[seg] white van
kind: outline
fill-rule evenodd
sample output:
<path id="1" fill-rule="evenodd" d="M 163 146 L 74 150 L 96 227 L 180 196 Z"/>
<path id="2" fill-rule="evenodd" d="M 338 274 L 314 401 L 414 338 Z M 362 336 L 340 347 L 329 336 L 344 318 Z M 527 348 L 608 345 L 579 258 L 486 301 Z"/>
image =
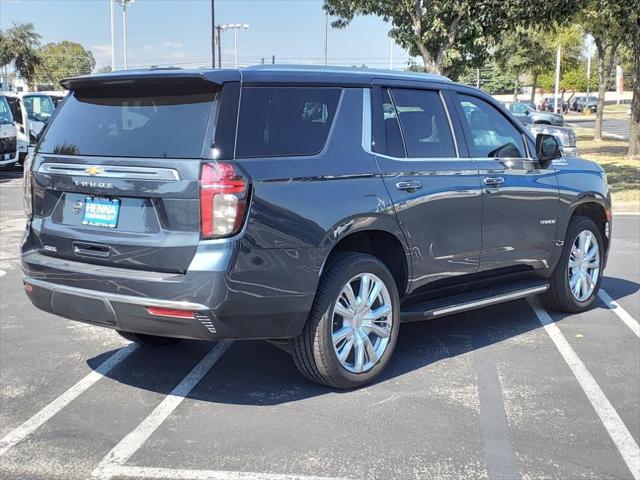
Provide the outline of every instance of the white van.
<path id="1" fill-rule="evenodd" d="M 17 142 L 19 155 L 22 159 L 28 152 L 29 146 L 35 146 L 38 136 L 53 113 L 55 109 L 54 103 L 49 95 L 38 92 L 16 93 L 8 92 L 4 94 L 9 104 L 17 130 Z"/>
<path id="2" fill-rule="evenodd" d="M 18 161 L 17 142 L 16 134 L 17 130 L 13 122 L 13 116 L 8 103 L 4 95 L 0 95 L 0 166 L 5 166 L 13 164 Z"/>

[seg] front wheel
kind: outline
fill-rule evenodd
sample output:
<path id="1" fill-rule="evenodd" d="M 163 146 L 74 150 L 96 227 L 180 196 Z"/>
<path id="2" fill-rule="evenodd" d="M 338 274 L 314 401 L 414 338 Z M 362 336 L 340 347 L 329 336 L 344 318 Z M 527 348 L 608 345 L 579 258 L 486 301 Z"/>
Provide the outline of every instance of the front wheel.
<path id="1" fill-rule="evenodd" d="M 344 253 L 331 262 L 321 279 L 308 322 L 301 335 L 292 341 L 293 358 L 301 373 L 315 382 L 337 388 L 353 388 L 363 386 L 377 377 L 388 364 L 396 344 L 399 328 L 399 298 L 397 288 L 393 277 L 385 265 L 376 257 L 358 253 Z"/>
<path id="2" fill-rule="evenodd" d="M 604 258 L 604 247 L 602 235 L 595 223 L 588 217 L 576 216 L 571 221 L 568 228 L 561 257 L 552 276 L 549 291 L 543 295 L 544 302 L 550 307 L 556 310 L 573 313 L 584 311 L 591 306 L 594 301 L 600 286 L 602 272 L 601 268 Z"/>

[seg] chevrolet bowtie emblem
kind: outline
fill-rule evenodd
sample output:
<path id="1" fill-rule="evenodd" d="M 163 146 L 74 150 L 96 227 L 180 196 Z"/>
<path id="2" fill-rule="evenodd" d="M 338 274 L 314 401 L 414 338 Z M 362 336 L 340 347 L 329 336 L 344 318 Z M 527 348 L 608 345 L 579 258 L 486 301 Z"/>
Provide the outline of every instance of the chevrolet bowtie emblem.
<path id="1" fill-rule="evenodd" d="M 84 171 L 85 174 L 92 176 L 100 175 L 100 174 L 104 173 L 104 169 L 100 167 L 96 166 L 87 167 Z"/>

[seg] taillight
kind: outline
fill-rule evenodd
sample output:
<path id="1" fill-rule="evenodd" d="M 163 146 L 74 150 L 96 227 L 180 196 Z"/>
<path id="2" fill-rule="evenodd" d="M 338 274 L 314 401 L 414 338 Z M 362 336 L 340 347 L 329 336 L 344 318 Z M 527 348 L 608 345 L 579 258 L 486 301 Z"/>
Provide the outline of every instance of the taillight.
<path id="1" fill-rule="evenodd" d="M 33 161 L 33 156 L 31 153 L 27 155 L 23 164 L 23 204 L 25 212 L 27 217 L 30 217 L 32 213 L 32 200 L 31 169 Z"/>
<path id="2" fill-rule="evenodd" d="M 235 234 L 241 229 L 244 217 L 246 205 L 247 186 L 242 176 L 238 175 L 230 163 L 206 163 L 202 165 L 200 184 L 201 235 L 201 238 L 216 238 L 229 236 Z"/>

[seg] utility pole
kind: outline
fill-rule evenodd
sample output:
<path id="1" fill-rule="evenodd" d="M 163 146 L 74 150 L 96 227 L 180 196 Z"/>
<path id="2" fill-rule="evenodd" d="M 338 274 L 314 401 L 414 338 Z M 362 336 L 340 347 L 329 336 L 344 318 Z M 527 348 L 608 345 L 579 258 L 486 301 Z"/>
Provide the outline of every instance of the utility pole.
<path id="1" fill-rule="evenodd" d="M 114 72 L 116 68 L 115 45 L 115 0 L 110 0 L 110 21 L 111 43 L 111 71 Z"/>
<path id="2" fill-rule="evenodd" d="M 275 55 L 272 55 L 272 64 L 275 64 L 275 57 L 276 59 Z"/>
<path id="3" fill-rule="evenodd" d="M 220 69 L 222 68 L 222 64 L 221 43 L 221 33 L 222 27 L 218 24 L 215 28 L 217 36 L 217 40 L 218 58 L 218 68 Z"/>
<path id="4" fill-rule="evenodd" d="M 329 17 L 328 12 L 325 12 L 325 16 L 324 35 L 324 65 L 327 66 L 328 62 L 328 31 Z"/>
<path id="5" fill-rule="evenodd" d="M 476 88 L 480 89 L 480 68 L 477 68 L 476 71 Z"/>
<path id="6" fill-rule="evenodd" d="M 586 90 L 587 102 L 589 101 L 588 100 L 590 89 L 591 64 L 591 60 L 592 54 L 591 49 L 591 45 L 589 45 L 588 48 L 587 69 L 587 77 Z"/>
<path id="7" fill-rule="evenodd" d="M 216 35 L 215 12 L 215 0 L 211 0 L 211 46 L 212 64 L 212 68 L 215 69 L 216 67 Z"/>
<path id="8" fill-rule="evenodd" d="M 393 38 L 390 37 L 390 42 L 389 61 L 389 70 L 393 70 L 393 50 L 394 42 Z"/>
<path id="9" fill-rule="evenodd" d="M 561 52 L 561 45 L 558 45 L 556 62 L 555 79 L 554 104 L 554 113 L 558 112 L 558 99 L 560 84 L 560 74 Z"/>
<path id="10" fill-rule="evenodd" d="M 127 33 L 126 18 L 126 14 L 127 6 L 133 3 L 136 0 L 118 0 L 123 9 L 123 65 L 124 69 L 127 69 Z"/>

